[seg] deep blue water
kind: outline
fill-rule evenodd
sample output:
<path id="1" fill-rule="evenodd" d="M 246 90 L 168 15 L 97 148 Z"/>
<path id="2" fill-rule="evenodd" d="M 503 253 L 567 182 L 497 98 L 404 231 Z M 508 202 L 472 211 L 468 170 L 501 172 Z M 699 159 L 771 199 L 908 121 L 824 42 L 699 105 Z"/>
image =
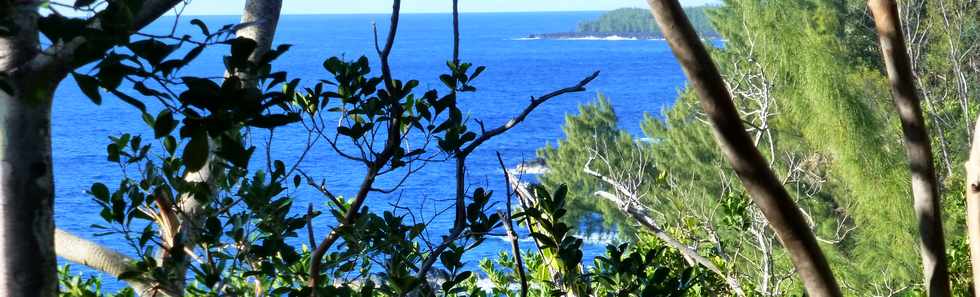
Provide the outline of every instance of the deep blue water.
<path id="1" fill-rule="evenodd" d="M 510 166 L 534 157 L 535 150 L 562 137 L 561 125 L 565 116 L 577 112 L 577 106 L 592 101 L 599 92 L 610 98 L 619 117 L 621 127 L 635 134 L 640 134 L 639 124 L 645 112 L 658 115 L 673 102 L 684 81 L 682 73 L 664 41 L 542 40 L 520 40 L 531 33 L 570 31 L 580 20 L 597 17 L 600 12 L 576 12 L 571 13 L 518 13 L 462 14 L 461 58 L 465 61 L 487 66 L 487 70 L 474 84 L 480 91 L 460 97 L 461 109 L 472 119 L 480 119 L 492 127 L 502 124 L 523 109 L 531 96 L 539 96 L 556 89 L 572 85 L 597 69 L 603 72 L 585 91 L 556 98 L 539 107 L 526 121 L 506 134 L 486 143 L 469 159 L 468 186 L 470 190 L 482 186 L 496 191 L 495 199 L 503 199 L 504 183 L 494 154 L 499 151 Z M 85 98 L 72 80 L 68 79 L 58 88 L 54 106 L 53 125 L 54 167 L 57 192 L 56 205 L 56 222 L 58 226 L 128 254 L 133 254 L 118 236 L 95 237 L 91 224 L 103 223 L 99 215 L 100 208 L 84 192 L 95 182 L 102 182 L 114 188 L 122 174 L 120 167 L 106 160 L 107 136 L 128 133 L 152 134 L 133 108 L 109 96 L 100 107 Z M 320 63 L 330 56 L 343 56 L 351 60 L 365 54 L 375 61 L 371 22 L 377 22 L 382 35 L 387 27 L 388 15 L 290 15 L 282 17 L 275 44 L 293 44 L 293 48 L 273 65 L 275 69 L 288 71 L 291 76 L 310 81 L 329 78 Z M 437 76 L 447 72 L 445 62 L 451 58 L 451 17 L 447 14 L 408 14 L 403 16 L 391 61 L 395 78 L 421 80 L 423 89 L 442 88 Z M 373 194 L 366 204 L 373 210 L 391 210 L 394 203 L 431 215 L 451 205 L 453 172 L 451 164 L 433 164 L 415 175 L 397 192 L 389 195 Z M 330 190 L 339 195 L 353 196 L 363 171 L 357 164 L 341 159 L 322 142 L 312 150 L 301 167 L 315 177 L 325 179 Z M 300 127 L 276 130 L 272 151 L 288 164 L 294 161 L 306 142 L 306 131 Z M 219 76 L 224 72 L 220 57 L 223 50 L 204 53 L 183 75 Z M 297 211 L 302 211 L 310 201 L 320 210 L 325 210 L 326 200 L 306 186 L 290 193 L 295 197 Z M 464 258 L 474 264 L 479 259 L 510 248 L 503 240 L 491 239 Z M 428 235 L 436 240 L 452 227 L 452 215 L 448 214 L 435 218 Z M 213 28 L 238 22 L 238 16 L 209 16 L 201 18 Z M 169 16 L 154 24 L 150 31 L 166 31 L 175 20 Z M 330 222 L 324 219 L 315 222 L 318 238 L 328 233 Z M 590 257 L 605 250 L 601 245 L 590 245 L 585 252 Z M 379 185 L 393 185 L 400 176 L 392 175 L 378 181 Z M 179 23 L 179 31 L 193 30 L 186 15 Z M 262 154 L 256 154 L 255 167 L 265 165 Z M 116 288 L 120 284 L 110 281 L 109 287 Z M 261 134 L 254 141 L 262 143 Z"/>

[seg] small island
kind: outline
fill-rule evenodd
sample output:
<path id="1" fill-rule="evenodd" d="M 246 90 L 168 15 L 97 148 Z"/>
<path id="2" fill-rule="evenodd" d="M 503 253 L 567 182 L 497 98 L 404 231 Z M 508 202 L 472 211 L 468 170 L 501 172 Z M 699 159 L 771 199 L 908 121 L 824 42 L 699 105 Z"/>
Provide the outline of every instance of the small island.
<path id="1" fill-rule="evenodd" d="M 597 19 L 580 22 L 575 31 L 534 34 L 527 35 L 526 39 L 555 39 L 578 40 L 639 40 L 662 39 L 663 36 L 648 9 L 640 8 L 621 8 L 605 13 Z M 685 8 L 685 12 L 697 32 L 705 38 L 717 38 L 718 34 L 711 24 L 707 12 L 716 6 L 698 6 Z"/>

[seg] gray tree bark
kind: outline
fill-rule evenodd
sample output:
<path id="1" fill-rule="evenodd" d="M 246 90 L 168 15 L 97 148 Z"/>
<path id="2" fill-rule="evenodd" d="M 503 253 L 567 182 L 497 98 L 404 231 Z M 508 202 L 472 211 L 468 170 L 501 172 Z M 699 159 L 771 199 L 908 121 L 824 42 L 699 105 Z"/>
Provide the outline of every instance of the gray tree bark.
<path id="1" fill-rule="evenodd" d="M 14 94 L 0 94 L 0 151 L 2 162 L 0 166 L 0 296 L 55 296 L 57 292 L 56 261 L 53 246 L 53 185 L 50 135 L 51 103 L 50 94 L 27 94 L 44 90 L 17 83 Z"/>
<path id="2" fill-rule="evenodd" d="M 53 45 L 41 54 L 38 29 L 39 9 L 42 1 L 36 0 L 0 1 L 0 18 L 13 24 L 15 34 L 0 36 L 0 296 L 58 296 L 58 286 L 53 213 L 54 191 L 51 149 L 51 110 L 54 92 L 61 81 L 70 71 L 74 50 L 84 43 L 84 38 L 77 38 L 69 42 Z M 175 5 L 180 0 L 148 0 L 134 19 L 134 32 L 151 22 Z"/>
<path id="3" fill-rule="evenodd" d="M 94 242 L 81 238 L 59 229 L 55 229 L 55 245 L 57 255 L 69 261 L 75 262 L 109 274 L 114 277 L 118 277 L 123 273 L 132 268 L 134 260 L 113 250 L 107 248 Z M 154 286 L 151 282 L 142 280 L 126 280 L 126 283 L 140 296 L 151 296 L 154 292 Z M 157 297 L 173 296 L 173 294 L 166 294 L 166 292 L 161 291 L 156 293 Z"/>
<path id="4" fill-rule="evenodd" d="M 250 56 L 249 61 L 256 62 L 271 49 L 282 6 L 282 0 L 247 0 L 240 22 L 240 27 L 236 32 L 236 36 L 251 39 L 256 42 L 256 48 Z M 206 213 L 204 204 L 192 194 L 188 193 L 179 196 L 179 203 L 181 227 L 186 235 L 186 241 L 183 245 L 193 248 L 197 242 L 197 232 L 194 226 L 202 226 Z M 201 170 L 188 173 L 184 180 L 191 182 L 208 183 L 213 191 L 216 174 L 221 174 L 220 170 L 215 166 L 216 156 L 211 154 L 206 164 Z M 234 75 L 239 77 L 243 85 L 248 86 L 257 84 L 255 72 L 239 71 L 233 74 L 226 72 L 225 77 Z M 184 266 L 180 271 L 185 271 L 190 259 L 185 258 L 179 265 Z M 216 141 L 212 141 L 211 147 L 216 147 Z M 184 287 L 183 282 L 179 286 Z"/>
<path id="5" fill-rule="evenodd" d="M 57 292 L 57 272 L 56 259 L 53 247 L 53 184 L 50 134 L 51 102 L 55 86 L 43 80 L 43 75 L 32 70 L 31 60 L 38 54 L 37 2 L 29 1 L 25 3 L 3 4 L 1 17 L 12 19 L 18 28 L 16 35 L 0 37 L 0 71 L 5 90 L 0 90 L 0 295 L 16 297 L 23 296 L 55 296 Z"/>
<path id="6" fill-rule="evenodd" d="M 974 284 L 974 294 L 980 297 L 980 136 L 980 117 L 978 117 L 973 135 L 973 140 L 968 160 L 965 165 L 966 169 L 966 214 L 968 241 L 970 250 L 972 271 L 972 277 Z"/>
<path id="7" fill-rule="evenodd" d="M 928 296 L 950 296 L 950 289 L 941 212 L 942 207 L 932 154 L 931 139 L 928 134 L 915 84 L 911 61 L 906 49 L 896 2 L 889 0 L 870 0 L 868 4 L 873 14 L 880 41 L 880 45 L 890 82 L 895 103 L 903 128 L 905 145 L 912 177 L 911 183 L 915 209 L 919 227 L 920 251 L 923 265 L 924 283 Z"/>

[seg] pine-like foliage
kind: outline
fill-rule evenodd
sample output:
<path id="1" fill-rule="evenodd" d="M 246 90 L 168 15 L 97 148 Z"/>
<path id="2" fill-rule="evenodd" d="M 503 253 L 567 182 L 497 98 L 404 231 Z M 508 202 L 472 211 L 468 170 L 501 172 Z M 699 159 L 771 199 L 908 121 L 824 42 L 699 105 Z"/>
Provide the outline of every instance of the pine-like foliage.
<path id="1" fill-rule="evenodd" d="M 881 293 L 887 288 L 908 294 L 920 289 L 921 273 L 907 167 L 898 120 L 890 97 L 873 26 L 862 1 L 796 0 L 776 1 L 732 0 L 708 11 L 714 27 L 726 43 L 712 53 L 723 73 L 751 136 L 806 214 L 846 292 L 857 297 Z M 619 129 L 608 98 L 580 108 L 580 114 L 566 118 L 565 138 L 539 152 L 551 170 L 540 179 L 547 185 L 568 183 L 579 220 L 602 215 L 606 226 L 629 225 L 616 207 L 592 195 L 597 191 L 609 191 L 607 184 L 581 172 L 586 163 L 602 155 L 609 163 L 597 166 L 604 175 L 636 185 L 643 204 L 657 211 L 657 218 L 670 234 L 717 261 L 755 291 L 771 293 L 800 292 L 800 285 L 791 279 L 781 280 L 793 268 L 719 151 L 694 94 L 685 90 L 661 117 L 648 117 L 643 123 L 643 142 Z M 975 117 L 976 91 L 929 73 L 961 74 L 967 85 L 976 81 L 976 72 L 955 70 L 976 61 L 976 54 L 961 51 L 962 61 L 949 60 L 951 48 L 977 39 L 977 20 L 961 17 L 976 12 L 976 4 L 958 0 L 944 7 L 903 1 L 908 18 L 929 27 L 929 38 L 912 39 L 910 44 L 921 52 L 922 92 L 945 96 L 924 102 L 929 123 L 937 146 L 937 160 L 956 166 L 943 173 L 949 229 L 961 230 L 963 212 L 959 169 L 968 146 L 969 125 L 963 123 Z M 961 232 L 950 235 L 955 288 L 967 286 L 967 277 L 957 277 L 957 271 L 966 272 Z M 950 97 L 965 88 L 962 105 Z M 952 25 L 939 26 L 944 18 Z M 627 226 L 620 230 L 637 231 Z"/>

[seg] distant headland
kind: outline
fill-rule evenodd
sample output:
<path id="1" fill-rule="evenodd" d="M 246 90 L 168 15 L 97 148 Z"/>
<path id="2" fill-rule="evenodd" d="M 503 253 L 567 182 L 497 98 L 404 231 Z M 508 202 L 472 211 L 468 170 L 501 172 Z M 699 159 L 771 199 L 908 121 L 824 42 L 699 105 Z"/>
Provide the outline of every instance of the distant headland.
<path id="1" fill-rule="evenodd" d="M 555 39 L 578 40 L 643 40 L 662 39 L 663 36 L 648 9 L 639 8 L 622 8 L 606 12 L 597 19 L 581 21 L 575 31 L 531 34 L 524 39 Z M 685 8 L 685 12 L 697 32 L 704 38 L 715 38 L 719 37 L 708 18 L 708 11 L 717 6 L 697 6 Z"/>

